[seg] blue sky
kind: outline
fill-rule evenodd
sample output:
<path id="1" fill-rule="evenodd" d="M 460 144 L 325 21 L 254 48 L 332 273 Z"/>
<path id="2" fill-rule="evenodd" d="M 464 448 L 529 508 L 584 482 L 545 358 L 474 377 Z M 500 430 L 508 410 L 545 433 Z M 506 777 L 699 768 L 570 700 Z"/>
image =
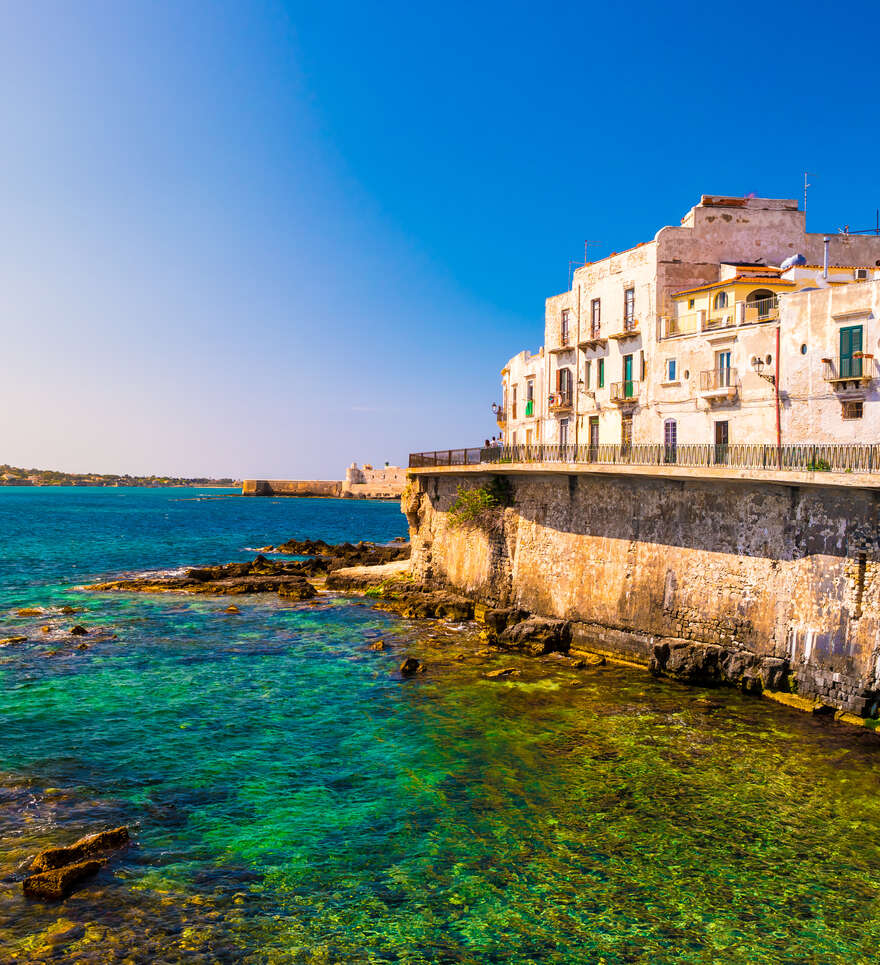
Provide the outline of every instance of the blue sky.
<path id="1" fill-rule="evenodd" d="M 804 170 L 812 171 L 808 223 L 812 231 L 872 225 L 880 199 L 875 46 L 880 17 L 876 4 L 729 5 L 452 3 L 108 2 L 30 2 L 0 6 L 0 135 L 2 139 L 0 298 L 4 336 L 0 462 L 75 470 L 286 477 L 338 477 L 349 461 L 400 462 L 409 450 L 476 444 L 495 431 L 489 406 L 499 394 L 499 370 L 510 355 L 542 343 L 543 299 L 566 288 L 569 259 L 582 255 L 584 238 L 598 239 L 592 257 L 629 247 L 679 219 L 703 192 L 801 197 Z"/>

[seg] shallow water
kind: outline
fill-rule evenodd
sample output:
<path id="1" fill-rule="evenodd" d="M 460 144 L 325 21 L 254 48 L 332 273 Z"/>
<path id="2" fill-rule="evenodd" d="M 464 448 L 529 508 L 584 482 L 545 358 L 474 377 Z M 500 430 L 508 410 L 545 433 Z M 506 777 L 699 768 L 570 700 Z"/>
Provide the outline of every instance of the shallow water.
<path id="1" fill-rule="evenodd" d="M 880 934 L 880 743 L 875 737 L 727 691 L 690 690 L 625 668 L 573 669 L 562 661 L 477 656 L 482 646 L 470 627 L 403 622 L 358 600 L 334 596 L 298 606 L 268 597 L 235 598 L 241 614 L 223 614 L 228 599 L 92 594 L 70 588 L 92 578 L 131 570 L 248 558 L 250 548 L 295 537 L 387 540 L 406 531 L 397 505 L 326 500 L 196 499 L 193 490 L 0 490 L 0 637 L 25 632 L 30 640 L 0 649 L 0 961 L 131 962 L 875 962 Z M 34 851 L 119 822 L 136 827 L 135 844 L 61 906 L 24 902 L 18 883 Z M 427 663 L 427 674 L 402 681 L 395 669 L 406 652 Z M 74 620 L 90 628 L 86 651 L 66 632 Z M 485 669 L 516 666 L 520 676 L 488 682 Z M 52 609 L 67 603 L 87 609 L 71 618 Z M 26 605 L 47 608 L 39 617 L 15 616 Z M 380 637 L 385 651 L 367 650 Z"/>

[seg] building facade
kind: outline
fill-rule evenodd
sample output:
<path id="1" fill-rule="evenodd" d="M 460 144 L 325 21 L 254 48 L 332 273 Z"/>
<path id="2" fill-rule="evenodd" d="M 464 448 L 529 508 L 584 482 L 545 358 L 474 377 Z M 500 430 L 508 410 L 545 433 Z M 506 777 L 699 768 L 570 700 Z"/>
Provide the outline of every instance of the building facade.
<path id="1" fill-rule="evenodd" d="M 502 371 L 504 397 L 498 419 L 505 441 L 590 445 L 677 442 L 772 442 L 822 438 L 858 440 L 874 418 L 874 359 L 863 359 L 877 343 L 875 278 L 880 278 L 880 236 L 806 233 L 803 214 L 794 200 L 703 196 L 678 227 L 661 227 L 653 240 L 575 270 L 571 290 L 546 299 L 544 351 L 519 354 Z M 520 404 L 530 384 L 533 394 L 528 416 Z M 855 323 L 845 325 L 847 310 Z"/>

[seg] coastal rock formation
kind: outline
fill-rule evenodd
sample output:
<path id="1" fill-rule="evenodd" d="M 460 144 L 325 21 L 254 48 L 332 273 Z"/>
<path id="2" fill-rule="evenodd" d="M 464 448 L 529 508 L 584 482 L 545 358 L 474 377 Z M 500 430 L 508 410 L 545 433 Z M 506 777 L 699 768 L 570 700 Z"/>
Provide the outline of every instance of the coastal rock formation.
<path id="1" fill-rule="evenodd" d="M 268 560 L 260 555 L 251 562 L 192 568 L 188 569 L 182 576 L 158 574 L 111 581 L 91 585 L 88 589 L 104 591 L 161 592 L 181 592 L 204 595 L 233 595 L 274 592 L 288 599 L 299 600 L 309 599 L 317 595 L 317 591 L 305 578 L 299 564 Z"/>
<path id="2" fill-rule="evenodd" d="M 536 656 L 547 654 L 552 652 L 567 653 L 571 643 L 571 626 L 567 621 L 538 617 L 531 617 L 505 629 L 498 638 L 499 645 L 506 648 L 524 651 Z"/>
<path id="3" fill-rule="evenodd" d="M 22 884 L 24 894 L 31 898 L 47 900 L 62 900 L 68 896 L 78 882 L 97 873 L 104 864 L 103 860 L 91 859 L 52 870 L 35 874 L 25 878 Z"/>
<path id="4" fill-rule="evenodd" d="M 28 897 L 47 900 L 61 900 L 67 897 L 77 883 L 95 874 L 106 862 L 106 854 L 124 847 L 130 840 L 128 829 L 122 826 L 116 828 L 88 835 L 79 839 L 70 846 L 45 849 L 36 856 L 31 866 L 31 874 L 22 881 L 23 892 Z"/>
<path id="5" fill-rule="evenodd" d="M 325 572 L 349 566 L 373 566 L 408 559 L 410 554 L 410 546 L 406 544 L 388 546 L 362 541 L 357 543 L 329 544 L 322 540 L 300 540 L 292 539 L 267 551 L 278 553 L 312 557 L 327 566 Z"/>
<path id="6" fill-rule="evenodd" d="M 70 846 L 45 849 L 36 856 L 31 867 L 32 872 L 43 872 L 57 869 L 122 847 L 130 841 L 129 829 L 123 825 L 113 829 L 96 833 L 82 837 Z"/>
<path id="7" fill-rule="evenodd" d="M 788 682 L 790 667 L 786 659 L 769 656 L 761 656 L 741 649 L 672 638 L 655 644 L 650 665 L 651 672 L 656 676 L 667 675 L 687 682 L 712 685 L 733 684 L 750 693 L 761 693 L 764 689 L 785 691 L 789 689 Z"/>
<path id="8" fill-rule="evenodd" d="M 404 676 L 410 676 L 424 672 L 425 668 L 423 664 L 420 661 L 413 657 L 407 657 L 401 664 L 399 668 L 400 673 Z"/>

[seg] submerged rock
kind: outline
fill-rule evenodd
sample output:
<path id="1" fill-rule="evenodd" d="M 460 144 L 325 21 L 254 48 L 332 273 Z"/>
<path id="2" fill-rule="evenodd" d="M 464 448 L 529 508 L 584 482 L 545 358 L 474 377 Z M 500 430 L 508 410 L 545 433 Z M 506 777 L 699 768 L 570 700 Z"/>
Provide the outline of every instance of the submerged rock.
<path id="1" fill-rule="evenodd" d="M 76 625 L 71 628 L 70 633 L 73 636 L 83 636 L 88 634 L 88 630 L 84 626 L 80 625 Z"/>
<path id="2" fill-rule="evenodd" d="M 225 608 L 223 612 L 230 614 L 237 614 L 241 612 L 239 608 L 233 604 Z"/>
<path id="3" fill-rule="evenodd" d="M 380 639 L 371 643 L 368 648 L 371 651 L 382 651 L 385 649 L 385 645 L 384 641 Z"/>
<path id="4" fill-rule="evenodd" d="M 16 612 L 17 616 L 23 617 L 41 616 L 43 611 L 39 608 L 28 607 L 19 609 Z"/>
<path id="5" fill-rule="evenodd" d="M 506 667 L 487 672 L 484 676 L 488 679 L 493 679 L 504 678 L 519 674 L 521 672 L 513 667 Z"/>
<path id="6" fill-rule="evenodd" d="M 414 657 L 407 657 L 401 664 L 399 668 L 400 673 L 404 676 L 410 676 L 425 672 L 425 666 Z"/>
<path id="7" fill-rule="evenodd" d="M 0 638 L 0 646 L 5 646 L 25 642 L 29 639 L 23 635 L 17 635 L 3 638 Z"/>
<path id="8" fill-rule="evenodd" d="M 284 582 L 278 589 L 278 595 L 286 599 L 297 601 L 301 601 L 314 598 L 318 595 L 315 587 L 303 578 L 296 580 L 289 580 Z"/>
<path id="9" fill-rule="evenodd" d="M 69 846 L 45 849 L 36 856 L 30 869 L 34 872 L 42 872 L 51 870 L 120 848 L 129 842 L 130 836 L 127 827 L 121 826 L 116 828 L 84 836 Z"/>
<path id="10" fill-rule="evenodd" d="M 104 864 L 103 860 L 91 859 L 31 875 L 24 879 L 22 885 L 24 894 L 28 897 L 47 900 L 61 900 L 67 897 L 78 882 L 97 873 Z"/>

